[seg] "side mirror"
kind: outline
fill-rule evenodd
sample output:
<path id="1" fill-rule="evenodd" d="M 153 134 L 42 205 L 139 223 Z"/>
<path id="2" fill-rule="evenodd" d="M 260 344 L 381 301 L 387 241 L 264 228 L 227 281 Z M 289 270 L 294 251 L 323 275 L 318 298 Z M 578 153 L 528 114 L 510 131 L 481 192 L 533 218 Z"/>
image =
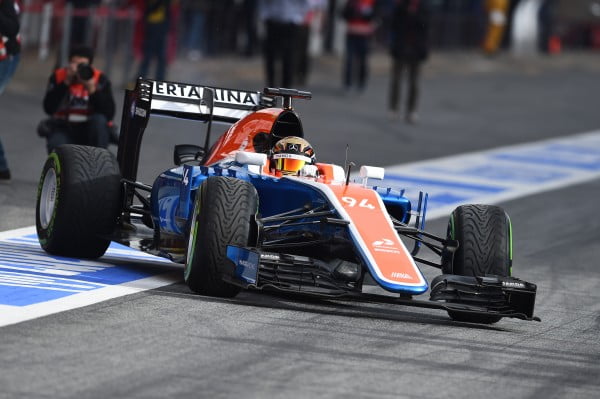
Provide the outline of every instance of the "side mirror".
<path id="1" fill-rule="evenodd" d="M 199 165 L 205 153 L 204 148 L 196 145 L 188 144 L 183 144 L 174 146 L 174 153 L 173 158 L 175 165 L 191 164 Z"/>
<path id="2" fill-rule="evenodd" d="M 235 161 L 240 164 L 245 165 L 250 165 L 263 166 L 267 164 L 267 155 L 263 153 L 246 152 L 242 151 L 238 151 L 235 155 Z"/>
<path id="3" fill-rule="evenodd" d="M 267 163 L 267 155 L 263 153 L 246 152 L 242 151 L 238 151 L 235 155 L 235 161 L 240 164 L 246 166 L 248 172 L 256 174 L 262 174 L 262 169 Z"/>
<path id="4" fill-rule="evenodd" d="M 362 179 L 362 183 L 365 187 L 369 178 L 377 179 L 383 181 L 385 173 L 385 169 L 380 167 L 367 166 L 363 165 L 360 169 L 360 176 Z"/>

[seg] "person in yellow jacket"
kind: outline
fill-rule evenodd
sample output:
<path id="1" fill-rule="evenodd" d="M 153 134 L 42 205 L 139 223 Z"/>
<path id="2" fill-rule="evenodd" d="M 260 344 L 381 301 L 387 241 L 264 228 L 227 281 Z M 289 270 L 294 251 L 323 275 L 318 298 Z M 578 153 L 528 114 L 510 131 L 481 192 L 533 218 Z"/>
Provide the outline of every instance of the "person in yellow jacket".
<path id="1" fill-rule="evenodd" d="M 486 0 L 485 4 L 485 8 L 488 18 L 486 33 L 482 45 L 483 49 L 486 54 L 491 55 L 497 52 L 501 44 L 507 24 L 508 15 L 508 11 L 510 4 L 510 0 Z"/>

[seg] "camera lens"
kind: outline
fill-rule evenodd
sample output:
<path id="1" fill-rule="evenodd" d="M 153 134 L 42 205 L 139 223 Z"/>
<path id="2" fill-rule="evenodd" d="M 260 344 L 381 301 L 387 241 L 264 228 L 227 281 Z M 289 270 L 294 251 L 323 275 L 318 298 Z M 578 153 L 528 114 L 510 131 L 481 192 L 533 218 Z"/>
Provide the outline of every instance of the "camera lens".
<path id="1" fill-rule="evenodd" d="M 93 76 L 93 69 L 89 64 L 81 63 L 77 65 L 77 73 L 79 76 L 81 80 L 88 80 L 92 78 Z"/>

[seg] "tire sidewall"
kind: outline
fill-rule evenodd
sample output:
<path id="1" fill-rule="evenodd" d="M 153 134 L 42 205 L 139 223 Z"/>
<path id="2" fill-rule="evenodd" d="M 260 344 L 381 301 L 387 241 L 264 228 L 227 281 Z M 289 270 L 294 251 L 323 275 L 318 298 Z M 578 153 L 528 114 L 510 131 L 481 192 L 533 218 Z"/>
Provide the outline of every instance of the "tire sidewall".
<path id="1" fill-rule="evenodd" d="M 36 206 L 36 228 L 40 244 L 45 251 L 54 255 L 78 258 L 96 258 L 102 256 L 110 244 L 110 235 L 116 226 L 121 203 L 121 178 L 117 161 L 109 151 L 103 148 L 75 145 L 61 145 L 49 154 L 43 169 L 38 186 Z M 56 178 L 55 202 L 51 212 L 44 195 L 46 176 L 53 171 Z M 43 213 L 51 214 L 47 227 L 43 221 Z"/>
<path id="2" fill-rule="evenodd" d="M 206 185 L 206 181 L 200 185 L 199 190 L 196 195 L 195 203 L 192 216 L 188 238 L 188 244 L 186 260 L 184 268 L 184 280 L 187 282 L 197 277 L 195 275 L 199 271 L 192 266 L 197 263 L 196 259 L 199 255 L 196 247 L 198 242 L 197 238 L 199 233 L 200 218 L 203 199 L 205 197 Z"/>
<path id="3" fill-rule="evenodd" d="M 53 234 L 57 217 L 62 205 L 61 194 L 61 190 L 63 179 L 63 170 L 61 167 L 60 158 L 56 152 L 52 152 L 49 156 L 45 163 L 38 186 L 36 205 L 36 227 L 39 241 L 41 246 L 45 249 L 51 246 L 53 239 Z M 56 186 L 54 196 L 54 204 L 48 225 L 44 227 L 41 221 L 41 206 L 46 206 L 46 204 L 42 204 L 42 194 L 46 177 L 51 170 L 54 171 L 56 182 Z"/>

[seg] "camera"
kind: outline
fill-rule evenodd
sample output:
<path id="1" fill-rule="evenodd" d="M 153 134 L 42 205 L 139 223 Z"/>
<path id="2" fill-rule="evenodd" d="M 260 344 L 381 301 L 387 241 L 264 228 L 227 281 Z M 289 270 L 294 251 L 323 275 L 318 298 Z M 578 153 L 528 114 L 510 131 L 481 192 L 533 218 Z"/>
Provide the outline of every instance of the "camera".
<path id="1" fill-rule="evenodd" d="M 92 78 L 94 73 L 93 69 L 89 64 L 83 63 L 81 63 L 77 65 L 77 73 L 80 79 L 86 81 Z"/>

